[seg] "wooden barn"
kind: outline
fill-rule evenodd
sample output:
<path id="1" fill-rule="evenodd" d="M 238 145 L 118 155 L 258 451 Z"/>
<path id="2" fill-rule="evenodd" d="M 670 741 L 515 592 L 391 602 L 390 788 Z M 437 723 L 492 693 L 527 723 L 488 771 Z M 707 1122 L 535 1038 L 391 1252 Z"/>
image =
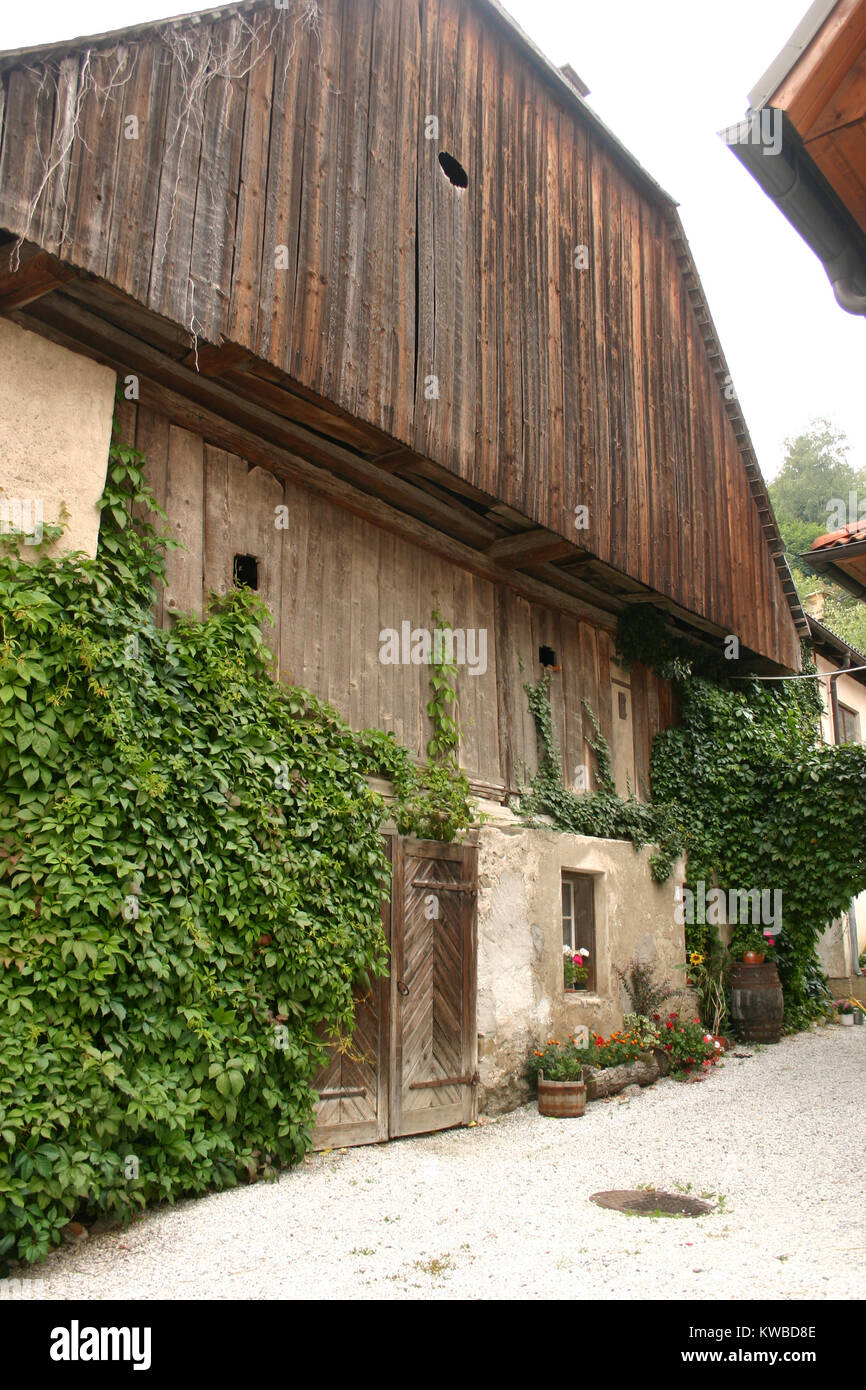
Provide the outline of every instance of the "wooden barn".
<path id="1" fill-rule="evenodd" d="M 674 203 L 595 116 L 573 71 L 552 66 L 493 0 L 253 0 L 192 16 L 0 57 L 0 481 L 7 499 L 35 498 L 48 520 L 66 503 L 72 544 L 93 547 L 115 377 L 124 383 L 123 432 L 146 456 L 150 480 L 185 548 L 172 553 L 159 619 L 194 610 L 241 578 L 268 601 L 280 677 L 328 698 L 354 727 L 382 726 L 421 757 L 428 737 L 426 668 L 382 657 L 382 634 L 429 627 L 437 605 L 475 654 L 459 670 L 461 761 L 489 817 L 469 843 L 442 847 L 393 837 L 392 978 L 361 1010 L 362 1061 L 339 1057 L 322 1084 L 321 1128 L 328 1141 L 356 1142 L 453 1124 L 520 1098 L 526 1046 L 554 1026 L 615 1026 L 622 1011 L 612 966 L 639 950 L 672 969 L 683 955 L 671 884 L 656 888 L 632 845 L 525 829 L 504 804 L 536 762 L 536 737 L 522 685 L 547 665 L 567 778 L 589 762 L 587 701 L 611 746 L 619 789 L 647 797 L 651 740 L 676 718 L 670 686 L 639 666 L 627 673 L 614 662 L 612 634 L 625 607 L 653 602 L 675 626 L 714 646 L 734 634 L 750 667 L 795 670 L 805 629 L 764 485 Z M 592 941 L 593 985 L 582 997 L 563 995 L 561 950 L 568 933 Z M 435 941 L 417 902 L 432 881 L 447 900 Z M 48 424 L 75 463 L 71 473 L 44 452 Z"/>

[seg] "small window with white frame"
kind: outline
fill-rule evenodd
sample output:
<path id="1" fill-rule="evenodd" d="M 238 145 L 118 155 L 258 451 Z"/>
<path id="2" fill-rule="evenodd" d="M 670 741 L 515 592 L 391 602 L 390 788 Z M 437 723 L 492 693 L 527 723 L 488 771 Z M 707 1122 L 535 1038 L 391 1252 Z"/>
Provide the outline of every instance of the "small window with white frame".
<path id="1" fill-rule="evenodd" d="M 595 991 L 597 981 L 594 906 L 594 880 L 593 875 L 564 871 L 562 875 L 562 926 L 563 956 L 566 963 L 565 978 L 575 972 L 568 970 L 567 963 L 570 959 L 579 971 L 586 970 L 585 978 L 580 974 L 573 985 L 566 984 L 566 988 L 573 988 Z M 580 964 L 573 959 L 579 957 Z"/>

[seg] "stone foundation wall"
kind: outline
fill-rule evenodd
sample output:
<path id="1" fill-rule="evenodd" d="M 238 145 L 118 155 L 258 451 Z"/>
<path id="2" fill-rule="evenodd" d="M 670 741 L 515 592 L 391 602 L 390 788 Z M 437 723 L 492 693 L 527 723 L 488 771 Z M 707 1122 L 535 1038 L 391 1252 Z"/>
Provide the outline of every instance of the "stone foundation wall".
<path id="1" fill-rule="evenodd" d="M 500 824 L 482 826 L 479 832 L 478 957 L 478 1027 L 479 1110 L 498 1114 L 525 1102 L 531 1093 L 524 1069 L 530 1050 L 550 1037 L 563 1038 L 581 1023 L 605 1035 L 620 1025 L 629 1005 L 614 974 L 614 965 L 622 967 L 633 957 L 656 963 L 660 975 L 675 985 L 683 985 L 684 935 L 674 919 L 674 892 L 683 881 L 682 861 L 666 884 L 654 885 L 649 872 L 650 848 L 637 853 L 629 842 L 575 836 L 505 823 L 500 810 Z M 594 877 L 597 992 L 565 993 L 562 974 L 561 872 L 586 872 Z"/>

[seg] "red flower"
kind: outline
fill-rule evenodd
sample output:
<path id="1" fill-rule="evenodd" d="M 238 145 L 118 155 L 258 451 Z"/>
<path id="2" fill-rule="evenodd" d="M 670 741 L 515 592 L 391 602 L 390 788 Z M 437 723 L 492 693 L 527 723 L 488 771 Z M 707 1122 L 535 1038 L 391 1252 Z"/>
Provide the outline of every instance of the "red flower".
<path id="1" fill-rule="evenodd" d="M 673 1024 L 669 1021 L 667 1021 L 665 1027 L 666 1025 L 666 1029 L 671 1030 L 673 1029 Z"/>
<path id="2" fill-rule="evenodd" d="M 653 1013 L 652 1017 L 654 1021 L 660 1021 L 660 1015 L 657 1013 Z"/>

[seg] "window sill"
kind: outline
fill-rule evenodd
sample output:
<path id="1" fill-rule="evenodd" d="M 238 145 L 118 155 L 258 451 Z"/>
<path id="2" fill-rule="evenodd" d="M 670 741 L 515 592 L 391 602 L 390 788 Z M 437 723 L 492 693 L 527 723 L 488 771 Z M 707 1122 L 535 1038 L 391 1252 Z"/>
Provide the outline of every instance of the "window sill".
<path id="1" fill-rule="evenodd" d="M 574 1000 L 586 1003 L 601 1004 L 606 1002 L 604 997 L 595 992 L 587 991 L 563 991 L 565 1000 Z"/>

